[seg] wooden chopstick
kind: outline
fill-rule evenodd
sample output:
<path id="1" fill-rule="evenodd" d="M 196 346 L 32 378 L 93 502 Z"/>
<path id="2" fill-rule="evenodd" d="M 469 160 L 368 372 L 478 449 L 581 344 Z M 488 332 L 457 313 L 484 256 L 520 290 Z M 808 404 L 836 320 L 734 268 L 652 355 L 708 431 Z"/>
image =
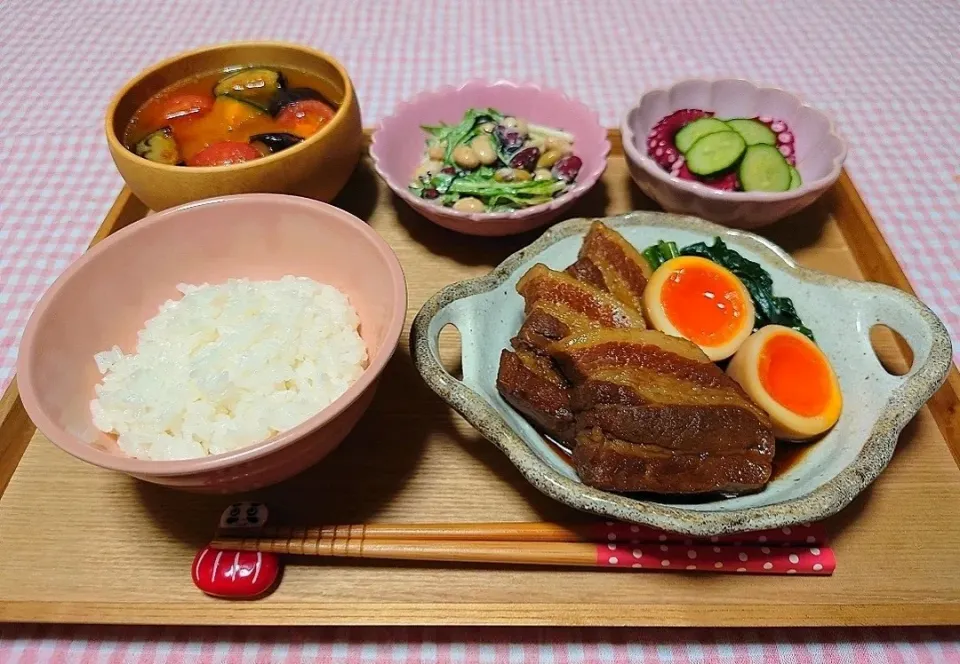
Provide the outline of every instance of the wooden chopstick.
<path id="1" fill-rule="evenodd" d="M 532 565 L 552 565 L 607 568 L 664 569 L 672 564 L 659 551 L 669 549 L 666 545 L 647 547 L 657 550 L 644 552 L 632 545 L 625 545 L 583 542 L 471 541 L 416 539 L 372 539 L 364 536 L 356 527 L 352 534 L 334 535 L 321 529 L 303 529 L 293 537 L 220 537 L 209 543 L 213 549 L 325 557 L 444 562 Z M 673 569 L 719 572 L 747 572 L 743 547 L 697 545 L 683 548 L 683 558 Z M 789 570 L 771 563 L 767 566 L 752 565 L 751 572 L 765 574 L 797 573 L 796 569 Z M 797 547 L 778 548 L 777 552 L 782 560 L 798 559 L 805 550 Z M 803 573 L 822 575 L 832 573 L 832 565 L 815 567 Z M 705 566 L 700 567 L 693 561 L 706 561 Z"/>
<path id="2" fill-rule="evenodd" d="M 496 522 L 492 523 L 431 523 L 341 525 L 308 527 L 268 526 L 257 533 L 262 540 L 287 539 L 304 541 L 313 540 L 365 538 L 369 540 L 388 541 L 401 540 L 499 542 L 585 542 L 680 543 L 690 546 L 699 541 L 686 536 L 662 532 L 646 527 L 620 523 L 600 522 L 581 524 L 561 524 L 537 522 Z M 709 538 L 700 542 L 712 544 L 817 546 L 825 544 L 823 527 L 815 525 Z M 231 531 L 227 530 L 218 534 L 229 537 Z"/>
<path id="3" fill-rule="evenodd" d="M 217 538 L 209 544 L 214 549 L 236 550 L 312 556 L 433 561 L 511 563 L 557 565 L 596 565 L 596 544 L 583 543 L 539 542 L 451 541 L 406 539 L 378 540 L 355 535 L 349 536 L 296 539 L 286 538 Z"/>

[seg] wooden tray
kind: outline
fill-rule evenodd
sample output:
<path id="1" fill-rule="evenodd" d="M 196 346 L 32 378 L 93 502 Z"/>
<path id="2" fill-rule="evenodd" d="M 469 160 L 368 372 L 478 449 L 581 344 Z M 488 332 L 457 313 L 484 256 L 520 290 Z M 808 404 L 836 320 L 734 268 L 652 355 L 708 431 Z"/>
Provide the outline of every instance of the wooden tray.
<path id="1" fill-rule="evenodd" d="M 828 522 L 839 570 L 830 578 L 701 575 L 310 560 L 288 567 L 279 590 L 261 601 L 241 603 L 214 600 L 193 589 L 188 571 L 195 551 L 207 541 L 228 498 L 176 493 L 89 466 L 59 451 L 31 426 L 12 385 L 0 403 L 0 579 L 0 620 L 156 624 L 272 624 L 722 625 L 731 626 L 809 625 L 960 624 L 960 520 L 960 473 L 950 453 L 960 458 L 960 377 L 954 368 L 947 384 L 905 430 L 890 468 L 853 505 Z M 558 520 L 588 519 L 538 494 L 494 447 L 485 441 L 425 386 L 411 363 L 405 335 L 400 349 L 387 369 L 374 404 L 354 432 L 330 458 L 295 479 L 258 493 L 282 517 L 299 522 Z M 534 238 L 536 233 L 505 239 L 470 238 L 442 230 L 399 204 L 364 163 L 336 204 L 365 219 L 393 245 L 406 271 L 409 291 L 408 325 L 423 302 L 444 284 L 483 273 Z M 765 233 L 806 265 L 852 278 L 865 278 L 910 288 L 846 174 L 812 211 L 777 225 Z M 615 134 L 615 150 L 603 181 L 570 216 L 595 216 L 654 206 L 630 182 Z M 145 207 L 125 189 L 106 218 L 94 241 L 147 214 Z M 880 355 L 895 369 L 904 370 L 907 360 L 891 334 L 877 340 Z M 445 339 L 446 360 L 456 363 L 456 339 Z"/>

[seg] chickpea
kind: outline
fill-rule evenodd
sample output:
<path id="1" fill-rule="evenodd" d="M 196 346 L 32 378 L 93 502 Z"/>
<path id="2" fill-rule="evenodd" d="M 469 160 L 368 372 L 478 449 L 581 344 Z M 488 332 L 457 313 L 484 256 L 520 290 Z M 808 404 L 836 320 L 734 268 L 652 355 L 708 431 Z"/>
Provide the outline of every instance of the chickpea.
<path id="1" fill-rule="evenodd" d="M 466 169 L 475 169 L 480 164 L 480 160 L 476 152 L 471 148 L 465 145 L 460 145 L 453 150 L 452 157 L 455 163 L 459 166 Z"/>
<path id="2" fill-rule="evenodd" d="M 515 118 L 516 124 L 516 128 L 521 134 L 525 136 L 529 134 L 529 125 L 527 121 L 521 118 Z"/>
<path id="3" fill-rule="evenodd" d="M 445 158 L 446 144 L 445 140 L 440 142 L 435 142 L 431 144 L 428 150 L 428 155 L 431 160 L 438 160 L 442 161 Z"/>
<path id="4" fill-rule="evenodd" d="M 505 127 L 512 128 L 516 128 L 518 124 L 516 117 L 509 116 L 504 119 L 502 123 Z"/>
<path id="5" fill-rule="evenodd" d="M 513 169 L 513 181 L 520 182 L 529 181 L 532 177 L 530 172 L 526 170 L 522 169 Z"/>
<path id="6" fill-rule="evenodd" d="M 537 162 L 537 168 L 550 168 L 562 157 L 562 153 L 554 149 L 550 149 L 543 153 L 542 153 Z"/>
<path id="7" fill-rule="evenodd" d="M 556 150 L 562 154 L 566 154 L 572 151 L 571 145 L 567 141 L 560 137 L 552 136 L 547 136 L 545 139 L 545 148 L 548 150 Z"/>
<path id="8" fill-rule="evenodd" d="M 514 177 L 514 170 L 511 168 L 501 168 L 496 171 L 494 175 L 494 179 L 499 182 L 508 182 L 513 181 Z"/>
<path id="9" fill-rule="evenodd" d="M 443 162 L 435 160 L 427 160 L 420 165 L 415 172 L 415 177 L 419 178 L 423 176 L 427 176 L 433 174 L 438 173 L 442 170 L 444 166 Z"/>
<path id="10" fill-rule="evenodd" d="M 496 162 L 498 158 L 492 142 L 489 136 L 481 135 L 474 138 L 471 142 L 470 147 L 475 152 L 480 163 L 486 165 L 490 165 Z"/>
<path id="11" fill-rule="evenodd" d="M 458 200 L 452 207 L 456 210 L 466 212 L 483 212 L 485 209 L 483 202 L 476 198 L 472 197 L 466 197 Z"/>
<path id="12" fill-rule="evenodd" d="M 553 179 L 551 171 L 545 168 L 538 168 L 534 174 L 534 180 L 537 181 L 549 180 Z"/>
<path id="13" fill-rule="evenodd" d="M 492 133 L 495 129 L 497 125 L 493 122 L 488 122 L 481 125 L 480 128 L 483 132 L 488 133 Z"/>

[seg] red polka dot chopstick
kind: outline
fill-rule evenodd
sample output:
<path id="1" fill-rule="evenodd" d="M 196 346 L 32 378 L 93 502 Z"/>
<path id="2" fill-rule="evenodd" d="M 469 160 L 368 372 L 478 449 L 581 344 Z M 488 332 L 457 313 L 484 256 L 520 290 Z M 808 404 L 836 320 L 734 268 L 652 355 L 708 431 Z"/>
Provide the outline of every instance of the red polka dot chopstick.
<path id="1" fill-rule="evenodd" d="M 210 546 L 216 550 L 253 551 L 275 554 L 503 564 L 581 566 L 643 570 L 812 575 L 832 575 L 836 565 L 835 555 L 826 544 L 824 528 L 816 523 L 785 528 L 701 539 L 666 533 L 635 525 L 607 522 L 566 525 L 543 523 L 378 524 L 307 527 L 258 527 L 255 532 L 238 532 L 234 529 L 222 529 Z"/>

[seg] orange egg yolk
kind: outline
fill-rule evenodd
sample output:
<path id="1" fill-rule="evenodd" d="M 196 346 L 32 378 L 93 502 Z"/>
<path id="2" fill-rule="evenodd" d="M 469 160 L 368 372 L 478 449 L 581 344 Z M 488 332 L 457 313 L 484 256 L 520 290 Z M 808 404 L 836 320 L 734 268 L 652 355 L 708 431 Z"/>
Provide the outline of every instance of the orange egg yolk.
<path id="1" fill-rule="evenodd" d="M 672 273 L 664 283 L 660 295 L 665 314 L 680 334 L 700 346 L 711 347 L 721 345 L 734 337 L 741 328 L 746 309 L 741 291 L 736 282 L 724 273 L 698 266 L 686 266 Z"/>
<path id="2" fill-rule="evenodd" d="M 831 400 L 832 384 L 830 370 L 821 355 L 809 344 L 790 335 L 780 334 L 771 337 L 764 345 L 760 353 L 758 372 L 762 386 L 772 398 L 785 408 L 801 416 L 812 417 L 823 413 Z"/>

